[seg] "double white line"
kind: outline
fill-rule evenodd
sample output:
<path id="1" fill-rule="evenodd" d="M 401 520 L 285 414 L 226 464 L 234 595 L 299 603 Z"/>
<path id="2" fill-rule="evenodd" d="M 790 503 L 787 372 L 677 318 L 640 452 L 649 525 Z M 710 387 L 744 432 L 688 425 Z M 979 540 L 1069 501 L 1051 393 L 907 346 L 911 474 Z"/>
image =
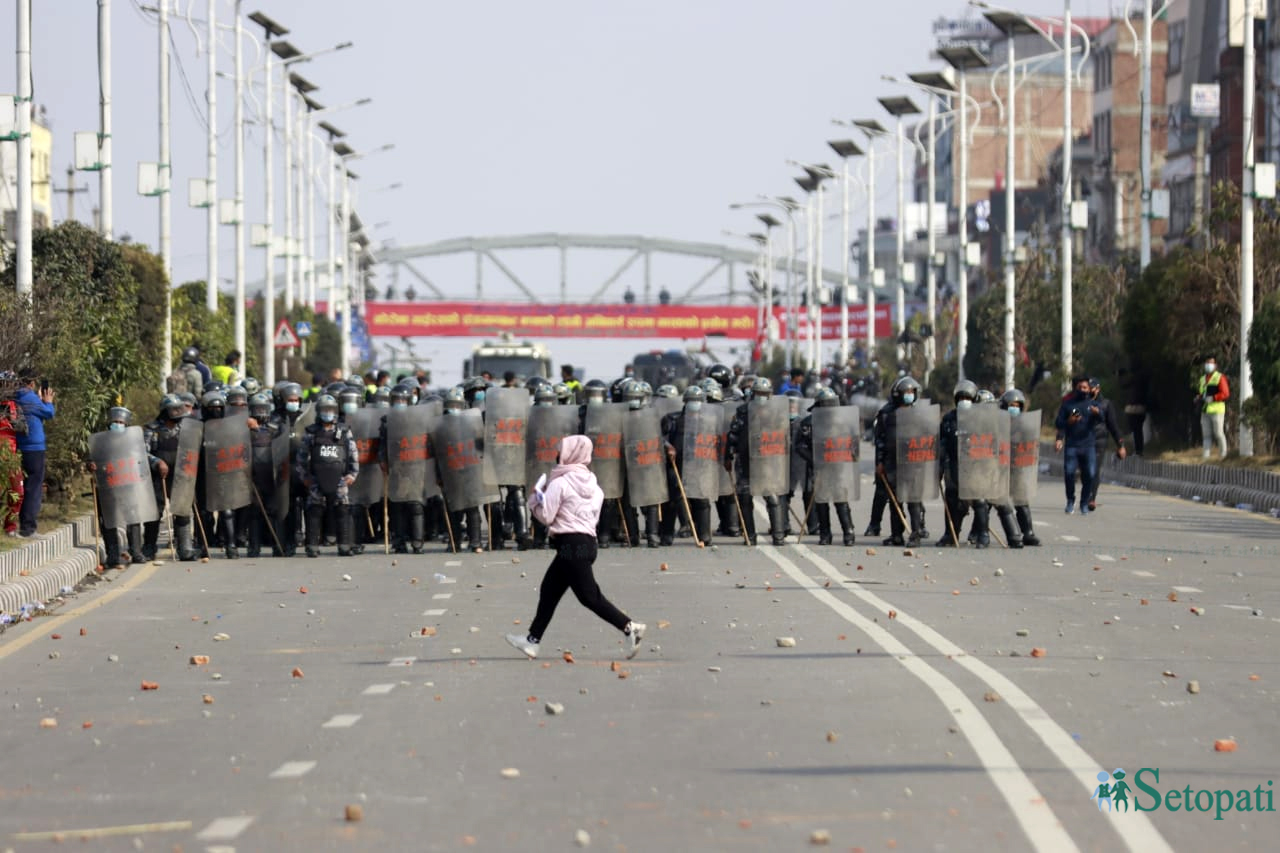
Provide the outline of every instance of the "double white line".
<path id="1" fill-rule="evenodd" d="M 1098 774 L 1103 769 L 1036 701 L 1001 673 L 969 655 L 941 634 L 887 601 L 855 585 L 831 563 L 804 545 L 796 544 L 784 551 L 766 544 L 758 549 L 802 588 L 861 631 L 928 687 L 937 697 L 969 742 L 1036 851 L 1077 851 L 1077 847 L 1050 806 L 979 709 L 960 688 L 882 626 L 862 614 L 803 572 L 787 555 L 793 553 L 802 556 L 853 597 L 882 615 L 896 610 L 896 623 L 912 632 L 935 651 L 967 670 L 999 695 L 1081 785 L 1088 798 L 1096 791 Z M 1144 814 L 1099 812 L 1100 819 L 1108 819 L 1129 850 L 1156 853 L 1173 850 Z"/>

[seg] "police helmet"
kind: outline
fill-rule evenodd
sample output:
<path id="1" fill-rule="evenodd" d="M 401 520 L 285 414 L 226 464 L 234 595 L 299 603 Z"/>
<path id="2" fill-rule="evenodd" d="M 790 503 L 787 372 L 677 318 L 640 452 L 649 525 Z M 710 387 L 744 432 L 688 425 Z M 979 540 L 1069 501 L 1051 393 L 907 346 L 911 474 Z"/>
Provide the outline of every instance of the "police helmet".
<path id="1" fill-rule="evenodd" d="M 187 364 L 196 364 L 199 360 L 199 351 L 197 347 L 193 346 L 188 346 L 183 350 L 181 358 L 182 363 Z"/>
<path id="2" fill-rule="evenodd" d="M 912 402 L 919 399 L 921 388 L 920 384 L 913 378 L 908 375 L 904 375 L 895 381 L 891 389 L 891 397 L 894 402 L 901 405 L 906 403 L 905 399 L 908 394 L 912 394 Z"/>
<path id="3" fill-rule="evenodd" d="M 722 389 L 728 389 L 733 381 L 733 371 L 727 366 L 720 363 L 712 365 L 707 371 L 707 377 L 713 379 L 720 385 Z"/>
<path id="4" fill-rule="evenodd" d="M 771 397 L 773 393 L 773 387 L 771 381 L 766 377 L 756 377 L 752 382 L 750 388 L 753 400 L 755 398 L 767 399 Z"/>
<path id="5" fill-rule="evenodd" d="M 383 385 L 377 388 L 372 396 L 372 403 L 374 408 L 386 408 L 390 406 L 390 394 L 391 390 L 390 386 Z"/>
<path id="6" fill-rule="evenodd" d="M 398 384 L 390 388 L 389 395 L 390 404 L 394 406 L 398 403 L 410 404 L 413 396 L 412 390 L 408 385 L 402 384 Z"/>
<path id="7" fill-rule="evenodd" d="M 991 403 L 996 402 L 996 397 L 990 390 L 983 389 L 978 392 L 977 403 Z"/>
<path id="8" fill-rule="evenodd" d="M 839 397 L 833 389 L 826 387 L 818 389 L 814 397 L 814 406 L 818 407 L 839 406 Z"/>
<path id="9" fill-rule="evenodd" d="M 107 422 L 119 422 L 125 424 L 126 426 L 130 424 L 132 417 L 132 413 L 129 409 L 121 406 L 110 407 L 108 414 Z"/>
<path id="10" fill-rule="evenodd" d="M 268 417 L 272 410 L 272 401 L 271 397 L 268 393 L 260 391 L 250 397 L 248 403 L 250 416 L 259 419 L 264 419 Z"/>
<path id="11" fill-rule="evenodd" d="M 556 405 L 558 401 L 558 397 L 555 391 L 551 386 L 545 384 L 538 387 L 534 394 L 534 405 L 541 406 L 551 406 Z"/>
<path id="12" fill-rule="evenodd" d="M 259 380 L 253 377 L 246 377 L 239 383 L 251 397 L 262 390 L 262 386 Z"/>
<path id="13" fill-rule="evenodd" d="M 958 403 L 962 400 L 976 401 L 979 393 L 979 389 L 975 383 L 967 379 L 963 379 L 958 382 L 955 387 L 953 393 L 953 400 Z"/>
<path id="14" fill-rule="evenodd" d="M 242 386 L 232 386 L 227 388 L 224 394 L 227 406 L 232 407 L 247 407 L 250 394 Z"/>
<path id="15" fill-rule="evenodd" d="M 222 391 L 217 390 L 205 392 L 201 399 L 201 406 L 206 418 L 211 417 L 217 418 L 222 416 L 225 411 L 226 403 L 226 399 Z"/>
<path id="16" fill-rule="evenodd" d="M 719 382 L 709 376 L 698 383 L 704 392 L 707 401 L 715 403 L 722 403 L 724 399 L 724 394 L 723 389 Z"/>
<path id="17" fill-rule="evenodd" d="M 673 385 L 669 384 L 664 384 L 655 389 L 655 396 L 662 398 L 680 398 L 680 391 Z"/>
<path id="18" fill-rule="evenodd" d="M 1000 404 L 1002 409 L 1016 408 L 1024 411 L 1026 408 L 1026 398 L 1024 393 L 1016 388 L 1012 388 L 1004 392 L 1000 399 Z"/>
<path id="19" fill-rule="evenodd" d="M 467 408 L 467 402 L 464 389 L 460 386 L 456 386 L 448 390 L 445 396 L 443 406 L 445 413 L 456 413 Z"/>
<path id="20" fill-rule="evenodd" d="M 315 406 L 318 413 L 326 411 L 331 411 L 336 412 L 338 409 L 338 403 L 336 398 L 330 394 L 326 393 L 320 395 L 316 400 Z"/>
<path id="21" fill-rule="evenodd" d="M 706 401 L 707 395 L 703 388 L 696 384 L 691 384 L 685 391 L 683 395 L 683 400 L 685 403 L 694 402 L 702 403 Z"/>
<path id="22" fill-rule="evenodd" d="M 175 395 L 181 402 L 181 404 L 190 409 L 194 409 L 198 402 L 196 397 L 190 392 L 180 392 Z"/>
<path id="23" fill-rule="evenodd" d="M 574 398 L 573 392 L 566 383 L 560 382 L 552 384 L 551 388 L 557 400 L 561 404 L 567 404 L 572 402 Z"/>
<path id="24" fill-rule="evenodd" d="M 185 403 L 177 394 L 167 394 L 161 399 L 159 409 L 161 417 L 171 420 L 177 420 L 183 417 L 186 412 Z"/>

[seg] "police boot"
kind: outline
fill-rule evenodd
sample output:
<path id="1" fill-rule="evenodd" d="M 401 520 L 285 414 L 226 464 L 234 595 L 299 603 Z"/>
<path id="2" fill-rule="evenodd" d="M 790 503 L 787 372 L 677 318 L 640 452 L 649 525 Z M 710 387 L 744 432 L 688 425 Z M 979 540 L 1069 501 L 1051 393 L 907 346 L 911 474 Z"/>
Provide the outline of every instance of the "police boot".
<path id="1" fill-rule="evenodd" d="M 227 559 L 239 559 L 236 534 L 237 529 L 235 513 L 230 511 L 220 513 L 220 525 L 222 529 L 224 552 Z"/>
<path id="2" fill-rule="evenodd" d="M 741 524 L 744 528 L 748 545 L 755 547 L 758 543 L 757 531 L 751 496 L 747 494 L 740 494 L 735 497 L 737 502 L 742 508 Z"/>
<path id="3" fill-rule="evenodd" d="M 126 527 L 126 533 L 131 561 L 134 564 L 141 564 L 148 561 L 144 554 L 142 535 L 142 529 L 140 524 L 133 524 Z"/>
<path id="4" fill-rule="evenodd" d="M 480 508 L 476 507 L 464 511 L 470 550 L 474 553 L 483 553 L 484 545 Z"/>
<path id="5" fill-rule="evenodd" d="M 408 506 L 408 525 L 407 538 L 414 554 L 420 554 L 424 552 L 425 546 L 425 507 L 422 503 L 412 502 Z"/>
<path id="6" fill-rule="evenodd" d="M 255 559 L 261 557 L 261 547 L 265 521 L 260 517 L 251 517 L 246 525 L 247 529 L 247 543 L 246 556 L 250 559 Z"/>
<path id="7" fill-rule="evenodd" d="M 949 486 L 943 496 L 949 523 L 944 531 L 943 536 L 935 543 L 935 547 L 954 547 L 958 546 L 957 534 L 961 528 L 967 508 L 955 498 L 955 492 Z"/>
<path id="8" fill-rule="evenodd" d="M 739 537 L 742 532 L 732 494 L 717 497 L 716 503 L 717 513 L 720 523 L 715 533 L 729 537 Z"/>
<path id="9" fill-rule="evenodd" d="M 390 527 L 388 533 L 388 539 L 392 552 L 396 554 L 404 554 L 408 552 L 407 538 L 406 533 L 409 526 L 409 507 L 407 503 L 395 502 L 390 504 L 389 509 Z"/>
<path id="10" fill-rule="evenodd" d="M 193 540 L 192 519 L 181 517 L 174 517 L 174 545 L 180 561 L 193 561 L 199 556 Z"/>
<path id="11" fill-rule="evenodd" d="M 315 558 L 320 556 L 319 550 L 321 530 L 324 520 L 324 513 L 325 509 L 323 505 L 308 505 L 305 512 L 306 534 L 306 543 L 305 547 L 306 557 Z"/>
<path id="12" fill-rule="evenodd" d="M 157 548 L 160 526 L 160 521 L 143 523 L 143 535 L 142 550 L 143 558 L 148 561 L 155 560 L 157 553 Z"/>
<path id="13" fill-rule="evenodd" d="M 912 502 L 907 504 L 907 509 L 911 530 L 908 540 L 908 544 L 915 545 L 923 541 L 928 535 L 927 530 L 924 525 L 924 510 L 923 505 L 917 502 Z"/>
<path id="14" fill-rule="evenodd" d="M 926 519 L 926 509 L 923 503 L 916 504 L 919 508 L 919 527 L 918 529 L 919 539 L 923 540 L 928 538 L 930 534 L 927 528 Z"/>
<path id="15" fill-rule="evenodd" d="M 854 545 L 856 540 L 854 526 L 851 515 L 851 509 L 848 503 L 844 502 L 840 502 L 835 504 L 836 513 L 842 532 L 844 546 L 850 546 Z"/>
<path id="16" fill-rule="evenodd" d="M 990 542 L 989 527 L 990 504 L 985 501 L 978 501 L 973 505 L 974 515 L 974 521 L 972 527 L 975 548 L 987 548 Z"/>
<path id="17" fill-rule="evenodd" d="M 786 524 L 787 520 L 786 511 L 786 503 L 780 498 L 766 504 L 769 518 L 771 540 L 773 545 L 781 545 L 786 544 Z"/>
<path id="18" fill-rule="evenodd" d="M 781 527 L 784 536 L 788 536 L 796 534 L 791 528 L 792 518 L 792 514 L 790 510 L 791 504 L 791 495 L 787 494 L 776 497 L 776 500 L 780 506 L 782 523 Z M 771 514 L 771 533 L 778 528 L 773 526 Z"/>
<path id="19" fill-rule="evenodd" d="M 338 556 L 352 556 L 356 553 L 355 548 L 355 520 L 348 506 L 339 505 L 335 508 L 337 539 L 337 550 Z"/>
<path id="20" fill-rule="evenodd" d="M 691 510 L 693 515 L 694 525 L 698 539 L 704 546 L 710 546 L 712 542 L 711 511 L 710 501 L 697 501 Z"/>
<path id="21" fill-rule="evenodd" d="M 1018 549 L 1023 548 L 1023 540 L 1015 519 L 1013 508 L 1005 506 L 998 506 L 997 511 L 1009 548 Z"/>
<path id="22" fill-rule="evenodd" d="M 881 484 L 877 483 L 873 496 L 869 523 L 864 532 L 863 536 L 881 536 L 881 529 L 882 519 L 889 500 L 887 492 Z"/>
<path id="23" fill-rule="evenodd" d="M 1041 545 L 1041 541 L 1036 535 L 1034 530 L 1031 511 L 1029 506 L 1017 506 L 1015 510 L 1016 519 L 1022 534 L 1022 545 L 1035 547 Z"/>
<path id="24" fill-rule="evenodd" d="M 816 525 L 819 545 L 832 545 L 832 533 L 829 504 L 823 503 L 812 507 L 811 518 L 808 528 L 810 533 Z"/>
<path id="25" fill-rule="evenodd" d="M 103 565 L 108 569 L 121 568 L 123 564 L 118 531 L 113 528 L 101 528 L 101 535 L 105 553 Z"/>
<path id="26" fill-rule="evenodd" d="M 647 547 L 652 548 L 656 548 L 663 544 L 671 544 L 670 540 L 663 541 L 660 537 L 658 531 L 659 524 L 658 519 L 659 512 L 657 506 L 646 507 L 642 510 L 645 522 L 645 538 Z"/>
<path id="27" fill-rule="evenodd" d="M 199 547 L 201 559 L 210 557 L 209 547 L 210 543 L 209 538 L 212 537 L 216 546 L 217 530 L 215 526 L 215 518 L 212 513 L 204 510 L 198 510 L 198 517 L 196 521 L 200 534 Z"/>

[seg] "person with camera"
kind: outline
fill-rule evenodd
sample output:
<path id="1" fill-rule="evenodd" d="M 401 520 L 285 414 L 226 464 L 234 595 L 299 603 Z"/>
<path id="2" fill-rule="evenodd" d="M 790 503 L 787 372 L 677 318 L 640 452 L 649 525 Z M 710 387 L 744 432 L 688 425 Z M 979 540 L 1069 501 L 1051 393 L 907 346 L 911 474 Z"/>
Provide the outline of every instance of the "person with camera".
<path id="1" fill-rule="evenodd" d="M 40 382 L 37 390 L 37 377 L 32 371 L 24 371 L 20 378 L 20 386 L 14 400 L 22 411 L 27 427 L 26 434 L 18 434 L 17 445 L 22 457 L 22 467 L 24 475 L 24 499 L 19 515 L 19 537 L 30 538 L 38 536 L 37 522 L 43 499 L 43 488 L 45 473 L 46 444 L 44 422 L 55 417 L 54 393 L 46 380 Z"/>
<path id="2" fill-rule="evenodd" d="M 1204 374 L 1198 381 L 1196 400 L 1201 409 L 1201 420 L 1203 459 L 1209 459 L 1214 445 L 1218 447 L 1221 459 L 1228 454 L 1228 444 L 1224 429 L 1226 402 L 1230 396 L 1229 384 L 1225 375 L 1218 371 L 1216 357 L 1211 355 L 1206 357 L 1204 364 Z"/>

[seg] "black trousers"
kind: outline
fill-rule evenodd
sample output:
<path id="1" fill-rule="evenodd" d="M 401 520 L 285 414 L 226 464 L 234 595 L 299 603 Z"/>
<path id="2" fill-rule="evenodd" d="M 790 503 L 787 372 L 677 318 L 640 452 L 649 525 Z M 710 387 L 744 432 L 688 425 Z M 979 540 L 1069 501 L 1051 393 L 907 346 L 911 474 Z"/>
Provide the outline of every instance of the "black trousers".
<path id="1" fill-rule="evenodd" d="M 597 555 L 597 544 L 594 536 L 584 534 L 559 534 L 554 537 L 556 554 L 541 583 L 537 611 L 528 635 L 532 640 L 541 641 L 558 605 L 567 590 L 571 589 L 581 604 L 620 631 L 624 630 L 630 619 L 608 600 L 601 591 L 593 573 L 593 565 Z"/>

